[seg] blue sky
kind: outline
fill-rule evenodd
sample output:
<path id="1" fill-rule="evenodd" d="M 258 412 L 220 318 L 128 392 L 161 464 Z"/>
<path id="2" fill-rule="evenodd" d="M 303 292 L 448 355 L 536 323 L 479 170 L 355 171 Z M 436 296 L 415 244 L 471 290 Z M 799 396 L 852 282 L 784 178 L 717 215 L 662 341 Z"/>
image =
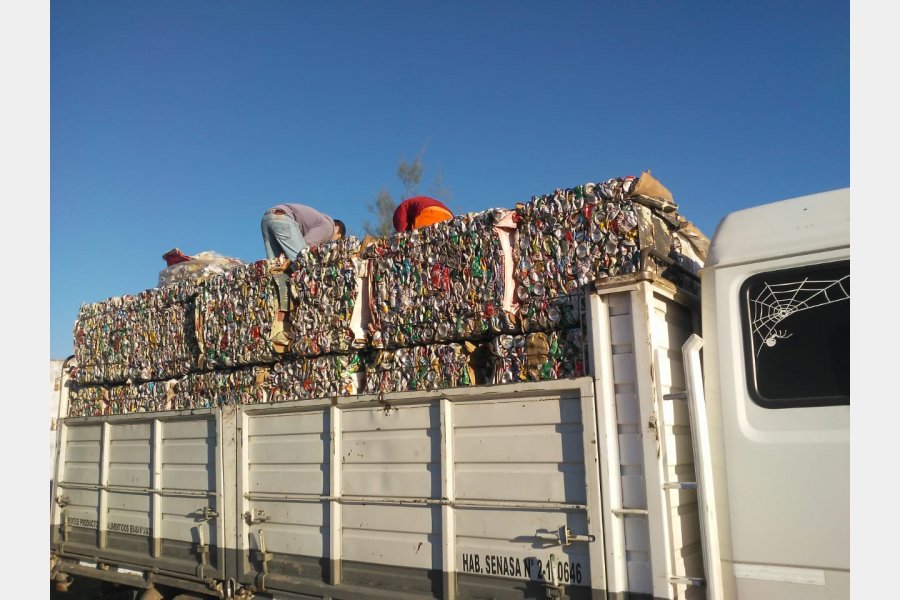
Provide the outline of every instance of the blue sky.
<path id="1" fill-rule="evenodd" d="M 258 222 L 268 206 L 283 202 L 303 202 L 344 220 L 352 234 L 362 234 L 368 206 L 383 186 L 400 197 L 396 166 L 423 151 L 425 194 L 438 172 L 451 192 L 448 203 L 455 213 L 507 207 L 555 189 L 649 170 L 672 191 L 681 213 L 709 236 L 726 212 L 748 206 L 850 185 L 850 11 L 848 2 L 814 1 L 731 3 L 707 2 L 315 2 L 93 1 L 50 2 L 50 229 L 50 359 L 72 354 L 72 329 L 80 305 L 155 287 L 165 252 L 176 246 L 189 255 L 208 250 L 249 262 L 265 257 Z"/>

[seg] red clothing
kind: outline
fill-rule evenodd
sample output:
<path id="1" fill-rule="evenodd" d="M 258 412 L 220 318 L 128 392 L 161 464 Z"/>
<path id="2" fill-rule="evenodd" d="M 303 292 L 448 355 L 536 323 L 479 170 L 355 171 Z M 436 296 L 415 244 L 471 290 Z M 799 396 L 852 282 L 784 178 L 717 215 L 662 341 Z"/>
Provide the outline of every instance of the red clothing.
<path id="1" fill-rule="evenodd" d="M 425 196 L 416 196 L 405 200 L 399 204 L 393 215 L 393 224 L 396 231 L 400 232 L 412 229 L 416 218 L 420 214 L 423 209 L 430 207 L 437 207 L 445 210 L 452 214 L 452 211 L 439 201 L 433 198 Z"/>

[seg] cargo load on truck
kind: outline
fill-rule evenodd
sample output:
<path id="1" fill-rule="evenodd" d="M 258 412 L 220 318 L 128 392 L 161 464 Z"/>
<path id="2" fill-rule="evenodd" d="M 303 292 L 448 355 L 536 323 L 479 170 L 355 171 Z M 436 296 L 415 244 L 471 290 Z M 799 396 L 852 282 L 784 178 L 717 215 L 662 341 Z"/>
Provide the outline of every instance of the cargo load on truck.
<path id="1" fill-rule="evenodd" d="M 287 287 L 276 259 L 235 266 L 200 278 L 179 278 L 161 287 L 82 306 L 74 330 L 75 363 L 69 415 L 80 416 L 166 410 L 376 392 L 434 389 L 500 382 L 559 379 L 584 375 L 584 357 L 579 335 L 584 287 L 651 268 L 687 287 L 702 262 L 708 241 L 678 212 L 669 192 L 646 171 L 640 178 L 624 177 L 557 190 L 506 209 L 489 209 L 377 240 L 364 246 L 354 236 L 305 249 L 292 264 Z M 280 308 L 288 308 L 283 324 L 276 316 Z"/>

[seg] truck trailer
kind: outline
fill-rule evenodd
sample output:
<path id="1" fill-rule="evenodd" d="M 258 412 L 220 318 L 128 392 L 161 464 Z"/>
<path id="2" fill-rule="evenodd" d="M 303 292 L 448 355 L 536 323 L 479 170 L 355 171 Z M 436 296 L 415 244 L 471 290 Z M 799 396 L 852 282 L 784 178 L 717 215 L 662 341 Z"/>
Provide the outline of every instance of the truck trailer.
<path id="1" fill-rule="evenodd" d="M 535 381 L 514 377 L 447 388 L 272 399 L 117 414 L 71 416 L 72 365 L 63 365 L 50 510 L 51 583 L 61 590 L 83 577 L 130 589 L 140 598 L 342 599 L 485 598 L 784 600 L 839 600 L 850 595 L 849 188 L 780 201 L 730 213 L 719 225 L 701 259 L 674 260 L 650 249 L 630 271 L 581 285 L 575 301 L 581 368 L 568 376 Z"/>

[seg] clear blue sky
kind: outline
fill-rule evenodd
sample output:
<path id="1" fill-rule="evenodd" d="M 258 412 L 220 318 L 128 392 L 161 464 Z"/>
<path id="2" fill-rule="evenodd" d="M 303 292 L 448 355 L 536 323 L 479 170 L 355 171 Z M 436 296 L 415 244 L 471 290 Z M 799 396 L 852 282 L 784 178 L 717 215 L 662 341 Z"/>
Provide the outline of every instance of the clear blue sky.
<path id="1" fill-rule="evenodd" d="M 177 247 L 189 255 L 208 250 L 250 262 L 265 257 L 258 223 L 266 208 L 280 202 L 303 202 L 344 220 L 352 234 L 362 234 L 368 206 L 383 186 L 400 196 L 396 166 L 425 148 L 422 193 L 440 171 L 455 213 L 507 207 L 559 188 L 649 170 L 672 191 L 682 214 L 711 237 L 720 218 L 733 209 L 850 185 L 850 9 L 847 1 L 667 2 L 493 2 L 107 1 L 51 1 L 50 6 L 50 358 L 64 358 L 72 353 L 72 329 L 80 305 L 155 287 L 165 251 Z"/>

